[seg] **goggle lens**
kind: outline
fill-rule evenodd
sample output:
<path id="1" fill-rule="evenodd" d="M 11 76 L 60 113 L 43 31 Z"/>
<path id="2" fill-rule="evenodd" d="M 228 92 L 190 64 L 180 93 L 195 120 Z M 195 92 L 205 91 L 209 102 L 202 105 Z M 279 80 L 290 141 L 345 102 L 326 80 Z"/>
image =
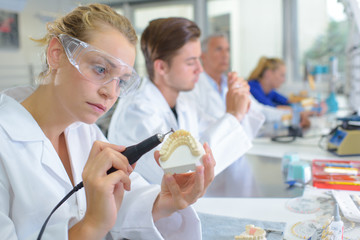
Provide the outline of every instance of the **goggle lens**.
<path id="1" fill-rule="evenodd" d="M 104 85 L 110 83 L 108 82 L 116 81 L 116 92 L 118 96 L 122 96 L 137 88 L 139 82 L 139 78 L 135 70 L 120 59 L 114 57 L 91 46 L 91 45 L 64 34 L 60 34 L 59 38 L 65 50 L 69 60 L 87 80 L 99 85 Z"/>

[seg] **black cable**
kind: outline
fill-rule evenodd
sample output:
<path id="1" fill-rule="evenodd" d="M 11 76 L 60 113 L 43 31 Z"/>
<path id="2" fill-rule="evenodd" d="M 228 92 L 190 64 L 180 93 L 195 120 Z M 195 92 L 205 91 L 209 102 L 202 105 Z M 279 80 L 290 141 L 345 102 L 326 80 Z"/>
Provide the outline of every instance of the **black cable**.
<path id="1" fill-rule="evenodd" d="M 340 124 L 338 125 L 331 130 L 328 134 L 322 135 L 321 134 L 321 138 L 320 138 L 318 143 L 318 147 L 323 150 L 327 150 L 331 152 L 331 149 L 328 149 L 322 146 L 322 141 L 323 143 L 324 138 L 327 138 L 333 135 L 338 129 L 338 128 L 343 126 L 344 125 Z"/>
<path id="2" fill-rule="evenodd" d="M 83 182 L 81 182 L 73 188 L 63 199 L 59 202 L 51 212 L 42 226 L 42 227 L 37 238 L 37 240 L 40 240 L 42 236 L 48 222 L 53 213 L 69 198 L 72 194 L 76 192 L 82 188 L 83 188 Z"/>
<path id="3" fill-rule="evenodd" d="M 271 138 L 271 140 L 276 142 L 283 143 L 290 143 L 296 140 L 297 137 L 301 137 L 303 136 L 301 128 L 296 126 L 289 126 L 288 129 L 288 133 L 287 135 L 279 136 L 275 136 Z"/>

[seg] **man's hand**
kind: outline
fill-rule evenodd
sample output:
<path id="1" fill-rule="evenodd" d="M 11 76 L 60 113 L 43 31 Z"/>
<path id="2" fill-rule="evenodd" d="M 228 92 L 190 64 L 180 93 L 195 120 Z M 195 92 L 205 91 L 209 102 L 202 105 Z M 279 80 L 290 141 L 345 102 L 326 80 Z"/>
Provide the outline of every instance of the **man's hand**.
<path id="1" fill-rule="evenodd" d="M 231 72 L 229 73 L 228 74 L 228 92 L 226 96 L 226 112 L 227 112 L 233 115 L 240 121 L 241 121 L 248 111 L 250 107 L 251 102 L 249 97 L 250 93 L 250 88 L 247 82 L 241 78 L 237 76 L 237 72 Z"/>

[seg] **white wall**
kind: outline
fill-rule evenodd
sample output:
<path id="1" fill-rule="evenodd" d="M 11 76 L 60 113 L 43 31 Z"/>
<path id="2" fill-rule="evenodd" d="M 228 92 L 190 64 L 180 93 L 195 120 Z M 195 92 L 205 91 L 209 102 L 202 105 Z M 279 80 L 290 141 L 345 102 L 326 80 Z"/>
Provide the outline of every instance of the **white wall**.
<path id="1" fill-rule="evenodd" d="M 73 9 L 76 5 L 75 1 L 65 0 L 60 1 L 56 0 L 27 0 L 24 10 L 18 13 L 19 43 L 20 47 L 16 50 L 0 50 L 0 90 L 11 86 L 31 83 L 31 78 L 29 75 L 29 66 L 33 65 L 36 75 L 40 72 L 42 63 L 41 60 L 42 48 L 38 47 L 35 42 L 31 41 L 28 37 L 40 38 L 46 33 L 46 20 L 51 20 L 57 14 L 63 14 Z"/>
<path id="2" fill-rule="evenodd" d="M 240 54 L 239 70 L 243 73 L 244 77 L 248 77 L 253 68 L 255 67 L 258 61 L 261 56 L 275 56 L 282 57 L 282 49 L 283 43 L 282 38 L 282 7 L 281 0 L 261 0 L 253 1 L 252 0 L 240 1 L 244 5 L 240 9 L 240 21 L 241 25 L 237 28 L 240 33 L 240 44 L 241 48 L 238 54 Z"/>
<path id="3" fill-rule="evenodd" d="M 230 13 L 231 49 L 231 54 L 232 70 L 237 71 L 242 77 L 247 77 L 252 69 L 254 68 L 259 58 L 264 55 L 269 56 L 282 56 L 282 7 L 281 0 L 240 0 L 218 0 L 209 2 L 208 12 L 210 16 L 215 16 Z"/>
<path id="4" fill-rule="evenodd" d="M 248 77 L 249 73 L 255 66 L 260 56 L 282 57 L 282 47 L 283 43 L 282 36 L 282 0 L 210 0 L 208 7 L 208 12 L 210 16 L 218 16 L 226 14 L 230 14 L 231 47 L 231 57 L 232 69 L 238 72 L 242 77 Z M 0 50 L 0 90 L 6 87 L 18 84 L 29 83 L 30 79 L 28 72 L 29 65 L 35 66 L 35 76 L 40 72 L 42 63 L 40 57 L 43 51 L 33 42 L 28 37 L 40 38 L 45 33 L 45 29 L 46 20 L 51 19 L 54 15 L 58 14 L 62 15 L 77 6 L 77 2 L 82 0 L 75 1 L 71 0 L 27 0 L 25 8 L 19 15 L 20 46 L 20 50 Z M 320 33 L 324 32 L 328 21 L 326 9 L 326 0 L 302 0 L 298 2 L 299 10 L 299 39 L 300 51 L 306 49 Z M 135 27 L 140 28 L 149 20 L 149 16 L 144 16 L 146 9 L 140 10 L 135 12 L 138 23 L 135 23 Z M 189 8 L 184 6 L 183 13 L 176 13 L 176 15 L 189 15 Z M 139 18 L 143 15 L 143 23 Z M 165 11 L 166 15 L 171 13 Z M 158 12 L 156 16 L 159 17 Z"/>

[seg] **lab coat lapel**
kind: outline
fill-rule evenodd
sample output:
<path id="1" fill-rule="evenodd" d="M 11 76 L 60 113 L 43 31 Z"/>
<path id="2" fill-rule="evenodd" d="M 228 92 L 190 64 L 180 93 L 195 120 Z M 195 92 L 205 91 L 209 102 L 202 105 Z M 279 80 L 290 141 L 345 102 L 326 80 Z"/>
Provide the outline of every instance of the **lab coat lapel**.
<path id="1" fill-rule="evenodd" d="M 83 169 L 87 161 L 89 153 L 90 153 L 92 144 L 93 144 L 92 140 L 89 134 L 84 133 L 83 128 L 80 127 L 81 123 L 78 122 L 71 125 L 65 130 L 66 141 L 71 165 L 72 169 L 73 176 L 75 184 L 82 181 L 82 175 Z"/>
<path id="2" fill-rule="evenodd" d="M 59 156 L 58 155 L 49 139 L 46 138 L 44 142 L 43 152 L 41 161 L 43 165 L 45 165 L 49 170 L 50 171 L 60 179 L 61 179 L 71 190 L 72 184 L 68 176 Z M 55 156 L 57 157 L 55 159 L 54 155 Z"/>
<path id="3" fill-rule="evenodd" d="M 0 104 L 2 101 L 6 102 L 1 109 L 2 113 L 2 119 L 1 119 L 8 134 L 12 140 L 22 142 L 25 144 L 31 145 L 32 148 L 36 149 L 37 155 L 41 159 L 37 159 L 51 171 L 61 179 L 68 184 L 72 184 L 71 183 L 58 155 L 50 141 L 45 135 L 40 127 L 30 113 L 19 103 L 12 98 L 4 95 L 0 95 Z M 15 128 L 6 125 L 19 126 L 19 128 Z M 54 158 L 55 155 L 58 158 Z M 16 111 L 12 110 L 16 109 Z"/>
<path id="4" fill-rule="evenodd" d="M 71 125 L 65 130 L 65 134 L 68 151 L 69 156 L 71 165 L 74 183 L 76 185 L 82 181 L 82 173 L 92 147 L 93 139 L 91 139 L 91 134 L 86 133 L 87 127 L 83 123 L 78 122 Z M 79 213 L 82 218 L 85 211 L 86 205 L 86 200 L 85 191 L 77 191 L 76 194 L 76 200 L 79 207 Z M 83 125 L 83 127 L 80 126 Z"/>
<path id="5" fill-rule="evenodd" d="M 213 108 L 211 109 L 205 109 L 206 112 L 213 112 L 217 117 L 221 117 L 226 110 L 226 106 L 222 96 L 217 89 L 217 84 L 216 84 L 214 79 L 212 79 L 209 75 L 204 72 L 203 73 L 203 78 L 199 80 L 199 84 L 202 84 L 200 91 L 206 91 L 200 96 L 207 96 L 206 102 L 207 100 L 208 102 L 207 106 Z M 221 86 L 224 87 L 223 92 L 226 97 L 226 94 L 228 90 L 227 86 Z M 222 75 L 222 79 L 224 79 L 225 75 Z"/>
<path id="6" fill-rule="evenodd" d="M 168 123 L 169 126 L 175 129 L 179 129 L 179 125 L 169 105 L 164 97 L 160 91 L 150 80 L 146 79 L 147 83 L 149 85 L 146 89 L 145 94 L 150 97 L 148 98 L 151 100 L 151 104 L 160 108 L 161 108 L 165 115 L 164 118 Z M 178 110 L 178 106 L 176 106 L 176 110 Z"/>
<path id="7" fill-rule="evenodd" d="M 180 94 L 177 100 L 176 106 L 176 110 L 178 114 L 178 124 L 179 128 L 187 130 L 190 130 L 187 127 L 188 125 L 186 120 L 189 119 L 189 118 L 186 106 L 184 104 L 184 100 L 183 102 L 182 98 Z"/>
<path id="8" fill-rule="evenodd" d="M 198 135 L 199 130 L 198 125 L 198 114 L 196 110 L 197 106 L 190 102 L 182 95 L 179 95 L 176 106 L 178 114 L 178 125 L 180 129 L 183 129 L 188 131 L 191 132 L 194 137 L 196 138 L 200 137 Z"/>

